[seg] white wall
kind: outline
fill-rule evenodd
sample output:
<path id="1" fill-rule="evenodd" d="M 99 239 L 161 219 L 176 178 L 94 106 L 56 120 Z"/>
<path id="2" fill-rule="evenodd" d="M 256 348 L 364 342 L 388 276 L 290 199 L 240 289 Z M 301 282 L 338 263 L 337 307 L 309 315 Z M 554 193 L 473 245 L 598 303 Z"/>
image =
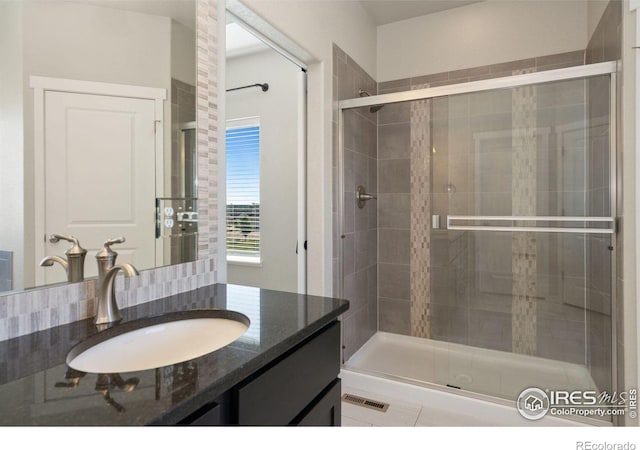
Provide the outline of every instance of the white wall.
<path id="1" fill-rule="evenodd" d="M 499 63 L 545 55 L 585 49 L 587 44 L 587 7 L 583 1 L 498 1 L 477 3 L 378 27 L 377 40 L 377 81 L 386 81 Z"/>
<path id="2" fill-rule="evenodd" d="M 29 77 L 33 75 L 165 88 L 169 94 L 171 65 L 170 50 L 170 18 L 68 2 L 23 2 L 23 12 L 24 118 L 25 216 L 24 222 L 25 250 L 25 286 L 34 286 L 34 270 L 38 264 L 33 259 L 34 194 L 33 189 L 33 93 L 29 85 Z M 165 121 L 170 120 L 170 108 L 168 104 L 165 110 Z"/>
<path id="3" fill-rule="evenodd" d="M 226 93 L 226 120 L 258 116 L 260 120 L 260 166 L 261 188 L 260 195 L 261 217 L 260 223 L 262 264 L 259 266 L 229 262 L 227 266 L 227 282 L 297 293 L 297 256 L 295 252 L 297 236 L 297 178 L 298 108 L 300 91 L 298 84 L 301 69 L 274 51 L 270 49 L 259 53 L 226 60 L 226 79 L 229 87 L 233 87 L 265 82 L 269 84 L 269 90 L 264 93 L 259 87 Z"/>
<path id="4" fill-rule="evenodd" d="M 358 2 L 342 1 L 243 0 L 244 4 L 312 55 L 312 59 L 305 61 L 308 65 L 307 170 L 307 233 L 309 246 L 307 253 L 307 268 L 308 294 L 332 295 L 332 215 L 331 200 L 333 179 L 332 172 L 332 93 L 333 85 L 332 62 L 332 43 L 335 42 L 375 78 L 376 64 L 376 27 Z"/>
<path id="5" fill-rule="evenodd" d="M 23 133 L 22 116 L 23 112 L 22 77 L 22 23 L 18 4 L 14 2 L 0 4 L 0 75 L 0 200 L 3 212 L 3 218 L 0 222 L 0 250 L 14 252 L 14 286 L 23 286 L 22 272 L 24 252 L 24 236 L 23 227 L 24 223 L 23 168 Z"/>

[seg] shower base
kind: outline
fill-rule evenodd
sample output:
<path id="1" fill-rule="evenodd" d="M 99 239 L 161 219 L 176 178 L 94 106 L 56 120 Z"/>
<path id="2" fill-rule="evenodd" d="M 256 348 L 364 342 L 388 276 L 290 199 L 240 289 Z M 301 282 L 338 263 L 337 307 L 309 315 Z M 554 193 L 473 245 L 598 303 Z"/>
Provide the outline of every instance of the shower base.
<path id="1" fill-rule="evenodd" d="M 574 364 L 541 358 L 473 347 L 464 345 L 382 332 L 378 332 L 343 365 L 344 369 L 373 374 L 385 375 L 414 382 L 442 386 L 446 386 L 466 392 L 483 395 L 514 402 L 522 390 L 529 387 L 538 387 L 542 389 L 598 390 L 586 367 Z"/>

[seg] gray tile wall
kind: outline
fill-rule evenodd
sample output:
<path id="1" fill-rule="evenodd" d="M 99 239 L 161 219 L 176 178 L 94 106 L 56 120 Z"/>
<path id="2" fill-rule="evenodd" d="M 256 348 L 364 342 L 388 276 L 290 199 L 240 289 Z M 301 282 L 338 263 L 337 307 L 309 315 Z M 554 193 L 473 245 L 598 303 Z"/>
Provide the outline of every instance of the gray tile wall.
<path id="1" fill-rule="evenodd" d="M 198 195 L 200 199 L 198 247 L 199 261 L 144 271 L 138 277 L 131 279 L 117 279 L 116 291 L 120 306 L 125 307 L 143 303 L 215 283 L 216 278 L 217 204 L 216 194 L 217 183 L 217 0 L 197 0 L 197 55 L 198 67 L 197 94 L 198 148 Z M 0 341 L 28 334 L 90 317 L 94 314 L 95 280 L 89 280 L 83 283 L 67 284 L 23 291 L 0 297 Z"/>
<path id="2" fill-rule="evenodd" d="M 343 326 L 343 356 L 346 361 L 357 350 L 377 331 L 378 265 L 378 206 L 376 201 L 368 201 L 363 209 L 357 207 L 355 193 L 358 185 L 363 185 L 367 191 L 374 194 L 378 191 L 377 155 L 378 151 L 376 114 L 370 112 L 368 107 L 345 112 L 343 168 L 344 172 L 344 193 L 339 193 L 337 179 L 338 173 L 337 110 L 334 111 L 334 165 L 334 230 L 337 230 L 334 239 L 334 267 L 337 267 L 337 262 L 339 239 L 343 247 L 343 272 L 339 275 L 344 281 L 344 298 L 350 301 L 350 310 L 342 316 Z M 333 71 L 334 101 L 357 97 L 359 89 L 364 89 L 374 96 L 377 92 L 376 83 L 354 60 L 334 44 L 333 51 Z M 336 212 L 336 195 L 344 195 L 344 209 L 343 224 L 339 224 Z M 337 284 L 341 279 L 334 275 L 334 292 L 338 292 Z"/>
<path id="3" fill-rule="evenodd" d="M 436 152 L 433 162 L 433 214 L 511 215 L 512 199 L 512 95 L 493 92 L 432 100 L 432 142 Z M 431 246 L 431 330 L 432 338 L 512 352 L 512 243 L 510 235 L 439 232 L 433 231 Z M 389 235 L 387 227 L 399 236 L 409 228 L 409 205 L 401 200 L 408 194 L 403 158 L 409 164 L 410 108 L 408 104 L 385 105 L 378 115 L 380 196 L 379 207 L 380 246 L 379 285 L 380 330 L 409 334 L 409 314 L 408 289 L 401 284 L 411 282 L 405 272 L 401 271 L 403 260 L 397 253 L 402 241 L 395 242 L 388 261 L 382 261 L 383 242 L 402 238 Z M 536 283 L 539 293 L 536 297 L 536 324 L 533 337 L 538 355 L 585 364 L 584 318 L 566 297 L 584 300 L 585 273 L 575 269 L 584 259 L 584 243 L 552 238 L 536 242 Z M 585 181 L 557 171 L 560 150 L 553 135 L 537 142 L 536 209 L 538 215 L 584 214 Z M 521 71 L 541 71 L 584 64 L 584 50 L 502 64 L 379 83 L 379 93 L 404 91 L 421 84 L 434 86 L 516 74 Z M 537 91 L 537 127 L 560 126 L 581 120 L 585 113 L 585 98 L 580 84 L 560 84 L 543 87 Z M 567 170 L 584 164 L 584 153 L 575 152 L 565 157 Z M 472 136 L 488 143 L 477 155 Z M 559 277 L 561 271 L 573 276 Z"/>
<path id="4" fill-rule="evenodd" d="M 512 352 L 512 286 L 509 275 L 511 271 L 511 240 L 509 236 L 442 233 L 433 231 L 431 246 L 431 332 L 433 338 Z M 496 142 L 493 150 L 473 161 L 469 135 L 488 130 L 511 129 L 511 94 L 502 99 L 493 92 L 490 99 L 479 95 L 466 100 L 443 102 L 432 100 L 432 139 L 439 155 L 433 162 L 433 213 L 511 215 L 511 135 L 506 136 L 505 147 Z M 602 248 L 571 236 L 552 236 L 536 242 L 536 305 L 535 348 L 539 356 L 582 364 L 590 363 L 598 384 L 607 384 L 606 376 L 594 373 L 605 372 L 607 320 L 597 320 L 607 300 L 601 295 L 608 290 L 602 276 L 596 280 L 596 271 L 586 274 L 583 263 L 590 253 L 602 255 Z M 385 105 L 377 115 L 379 196 L 378 207 L 378 286 L 379 330 L 411 335 L 410 299 L 411 281 L 408 253 L 410 230 L 410 104 Z M 572 169 L 586 164 L 604 169 L 606 162 L 589 159 L 597 156 L 591 149 L 565 148 L 565 154 L 555 134 L 537 142 L 536 179 L 536 214 L 541 215 L 581 215 L 594 213 L 607 207 L 604 185 L 596 186 L 592 181 L 600 172 L 581 177 Z M 606 38 L 597 30 L 594 36 L 601 46 L 597 51 L 592 41 L 589 49 L 489 66 L 378 83 L 378 93 L 405 91 L 419 85 L 436 86 L 516 74 L 520 71 L 540 71 L 574 66 L 594 62 L 593 55 L 616 55 L 612 37 Z M 537 124 L 539 128 L 565 126 L 584 119 L 586 101 L 581 83 L 558 83 L 540 87 L 537 93 Z M 354 97 L 356 92 L 353 74 L 338 88 L 338 71 L 334 74 L 335 98 Z M 605 22 L 615 16 L 610 5 L 603 18 Z M 353 126 L 365 113 L 361 111 L 350 119 Z M 338 49 L 333 57 L 347 61 Z M 590 135 L 591 146 L 598 145 L 595 136 Z M 453 116 L 455 131 L 447 129 Z M 584 318 L 585 305 L 590 311 L 586 322 Z M 347 210 L 346 223 L 354 220 Z M 585 286 L 593 287 L 586 298 Z M 591 340 L 585 341 L 585 326 Z M 599 28 L 620 29 L 600 24 Z"/>
<path id="5" fill-rule="evenodd" d="M 411 335 L 411 278 L 410 274 L 411 204 L 411 103 L 387 104 L 378 113 L 378 161 L 379 183 L 378 195 L 379 255 L 378 282 L 379 330 L 406 335 Z M 378 94 L 409 90 L 411 85 L 398 83 L 392 87 L 378 90 Z"/>
<path id="6" fill-rule="evenodd" d="M 592 269 L 588 274 L 587 307 L 587 327 L 588 363 L 592 376 L 600 389 L 612 390 L 611 352 L 612 346 L 612 306 L 616 311 L 616 322 L 617 378 L 618 390 L 624 390 L 624 351 L 622 322 L 623 312 L 623 272 L 622 268 L 623 254 L 624 230 L 620 226 L 615 241 L 617 274 L 616 285 L 616 298 L 612 300 L 610 293 L 612 280 L 608 275 L 608 270 L 613 262 L 608 247 L 611 240 L 598 237 L 590 237 L 587 249 L 587 258 Z M 592 201 L 587 205 L 591 215 L 609 215 L 611 204 L 607 173 L 610 169 L 609 158 L 610 147 L 609 116 L 610 99 L 605 80 L 600 76 L 589 81 L 587 94 L 589 99 L 589 156 L 587 162 L 589 168 L 587 182 Z M 587 46 L 586 55 L 587 63 L 621 60 L 622 24 L 622 1 L 610 1 Z M 622 147 L 617 146 L 617 197 L 616 201 L 617 216 L 622 224 L 622 164 L 623 160 Z"/>
<path id="7" fill-rule="evenodd" d="M 172 78 L 171 83 L 171 161 L 172 167 L 180 167 L 183 163 L 185 168 L 192 167 L 197 156 L 186 147 L 184 154 L 182 153 L 181 130 L 181 124 L 196 121 L 196 87 Z M 175 227 L 171 231 L 170 250 L 165 256 L 165 263 L 176 264 L 197 260 L 197 229 L 190 229 L 186 234 L 181 227 Z M 195 193 L 185 192 L 185 185 L 193 185 L 193 177 L 186 175 L 184 171 L 172 169 L 170 197 L 193 197 Z M 193 202 L 189 201 L 182 207 L 193 207 Z"/>

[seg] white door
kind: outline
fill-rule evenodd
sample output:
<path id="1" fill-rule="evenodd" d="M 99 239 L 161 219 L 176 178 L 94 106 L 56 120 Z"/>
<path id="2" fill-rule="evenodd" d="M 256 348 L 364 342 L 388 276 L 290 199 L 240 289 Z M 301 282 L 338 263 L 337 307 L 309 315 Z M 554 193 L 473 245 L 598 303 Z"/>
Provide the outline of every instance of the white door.
<path id="1" fill-rule="evenodd" d="M 97 266 L 94 256 L 106 239 L 124 236 L 127 242 L 114 248 L 119 253 L 118 262 L 129 262 L 142 270 L 155 265 L 155 104 L 153 100 L 66 92 L 46 91 L 44 112 L 45 190 L 45 232 L 47 236 L 56 233 L 75 236 L 88 252 L 85 262 L 85 277 L 97 276 Z M 43 269 L 45 284 L 66 280 L 65 273 L 57 266 Z M 70 244 L 64 241 L 53 244 L 46 241 L 45 255 L 63 255 Z"/>

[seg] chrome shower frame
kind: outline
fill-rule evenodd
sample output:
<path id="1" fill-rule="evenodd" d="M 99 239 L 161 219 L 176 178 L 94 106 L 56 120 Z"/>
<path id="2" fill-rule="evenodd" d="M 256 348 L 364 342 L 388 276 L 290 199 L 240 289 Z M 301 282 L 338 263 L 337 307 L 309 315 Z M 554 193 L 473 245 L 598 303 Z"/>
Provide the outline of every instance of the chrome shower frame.
<path id="1" fill-rule="evenodd" d="M 337 257 L 338 297 L 344 298 L 344 279 L 343 275 L 344 255 L 343 241 L 344 237 L 344 210 L 345 206 L 344 153 L 345 111 L 357 108 L 379 106 L 416 100 L 423 100 L 453 95 L 519 87 L 550 82 L 587 78 L 602 75 L 610 75 L 610 212 L 612 224 L 611 241 L 611 320 L 611 383 L 613 392 L 618 392 L 617 317 L 617 269 L 616 265 L 617 257 L 616 240 L 618 228 L 617 200 L 617 151 L 616 147 L 617 125 L 616 79 L 617 63 L 613 61 L 503 77 L 386 94 L 366 96 L 337 101 L 338 117 L 337 183 L 338 192 L 336 196 L 337 206 Z M 465 391 L 458 394 L 487 400 L 485 395 Z M 497 398 L 491 398 L 496 402 L 513 406 L 516 403 Z M 427 383 L 433 389 L 448 390 L 443 386 Z M 388 376 L 392 379 L 399 379 L 394 376 Z M 614 425 L 619 419 L 614 418 Z"/>

